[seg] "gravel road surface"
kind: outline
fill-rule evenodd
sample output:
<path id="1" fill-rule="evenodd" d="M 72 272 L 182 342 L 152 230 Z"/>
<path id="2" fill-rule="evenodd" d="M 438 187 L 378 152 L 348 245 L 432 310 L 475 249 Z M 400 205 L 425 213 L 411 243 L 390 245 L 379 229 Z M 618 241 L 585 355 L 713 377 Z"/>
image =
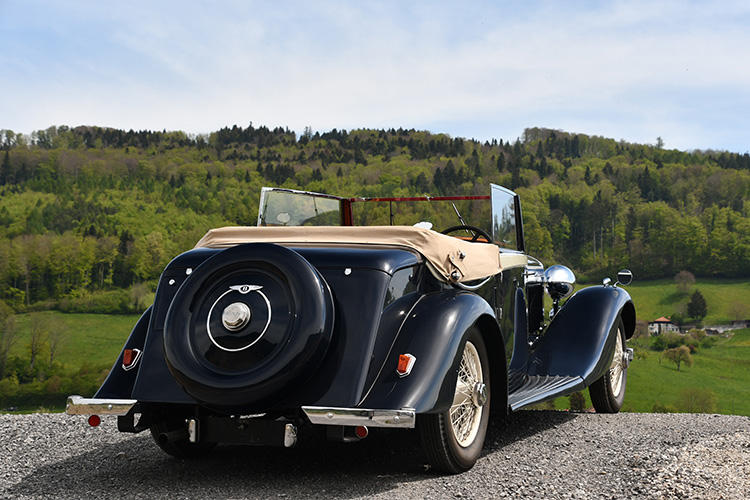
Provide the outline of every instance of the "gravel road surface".
<path id="1" fill-rule="evenodd" d="M 302 435 L 296 449 L 220 446 L 208 456 L 184 461 L 163 454 L 152 441 L 149 432 L 133 435 L 117 433 L 115 418 L 106 419 L 100 428 L 89 428 L 84 418 L 58 414 L 0 415 L 0 498 L 24 499 L 39 498 L 255 499 L 339 498 L 410 499 L 484 498 L 621 499 L 750 499 L 750 418 L 735 416 L 668 414 L 631 414 L 605 415 L 558 412 L 522 411 L 508 417 L 491 420 L 483 456 L 472 470 L 459 476 L 441 476 L 428 469 L 413 431 L 373 430 L 367 440 L 352 444 L 330 443 L 317 433 Z"/>

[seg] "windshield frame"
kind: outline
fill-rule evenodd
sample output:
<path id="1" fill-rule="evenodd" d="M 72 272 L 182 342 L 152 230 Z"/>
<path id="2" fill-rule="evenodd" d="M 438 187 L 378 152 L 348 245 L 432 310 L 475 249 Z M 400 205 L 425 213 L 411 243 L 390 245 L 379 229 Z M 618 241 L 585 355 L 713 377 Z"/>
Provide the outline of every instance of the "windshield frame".
<path id="1" fill-rule="evenodd" d="M 266 211 L 271 193 L 281 193 L 328 200 L 337 200 L 340 204 L 340 221 L 339 225 L 348 226 L 354 226 L 353 210 L 352 207 L 354 203 L 373 202 L 386 202 L 390 203 L 405 202 L 428 202 L 489 200 L 492 198 L 488 195 L 458 196 L 433 196 L 411 197 L 353 197 L 349 198 L 308 191 L 298 190 L 284 188 L 262 187 L 261 196 L 257 225 L 260 226 L 269 225 L 267 219 L 268 215 Z M 391 209 L 391 221 L 390 225 L 394 225 L 393 220 L 393 212 Z"/>
<path id="2" fill-rule="evenodd" d="M 299 196 L 305 199 L 312 199 L 312 205 L 314 209 L 306 214 L 297 214 L 292 225 L 301 225 L 324 226 L 328 225 L 349 226 L 355 226 L 354 205 L 361 203 L 389 203 L 389 225 L 393 226 L 395 217 L 394 203 L 405 202 L 448 202 L 488 200 L 491 204 L 492 228 L 494 233 L 495 222 L 500 214 L 494 214 L 496 210 L 504 209 L 510 212 L 515 228 L 515 248 L 499 245 L 507 250 L 524 252 L 525 248 L 519 195 L 512 191 L 499 185 L 490 184 L 491 195 L 445 196 L 395 197 L 344 197 L 308 191 L 274 187 L 262 187 L 258 217 L 257 226 L 278 225 L 287 225 L 292 221 L 292 217 L 281 212 L 275 214 L 280 223 L 269 223 L 268 217 L 274 218 L 274 214 L 268 213 L 269 203 L 274 194 L 282 194 L 290 196 Z M 331 207 L 331 201 L 338 203 L 338 214 L 334 214 L 335 210 L 324 210 L 321 217 L 315 200 L 323 201 L 326 206 Z M 300 221 L 305 222 L 314 221 L 309 224 L 300 224 Z M 283 217 L 279 219 L 283 215 L 289 216 L 289 218 Z"/>

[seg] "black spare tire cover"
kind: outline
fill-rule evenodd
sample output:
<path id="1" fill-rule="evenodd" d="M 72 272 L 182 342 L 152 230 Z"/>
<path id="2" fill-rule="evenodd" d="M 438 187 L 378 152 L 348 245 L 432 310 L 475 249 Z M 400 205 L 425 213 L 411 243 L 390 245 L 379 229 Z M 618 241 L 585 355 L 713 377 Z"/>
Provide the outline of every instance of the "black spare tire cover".
<path id="1" fill-rule="evenodd" d="M 279 401 L 311 375 L 319 366 L 331 341 L 334 318 L 333 303 L 329 286 L 313 266 L 295 251 L 278 245 L 265 243 L 249 243 L 229 248 L 216 254 L 197 267 L 177 292 L 167 313 L 164 328 L 164 349 L 168 367 L 179 384 L 194 398 L 210 407 L 229 412 L 260 412 Z"/>

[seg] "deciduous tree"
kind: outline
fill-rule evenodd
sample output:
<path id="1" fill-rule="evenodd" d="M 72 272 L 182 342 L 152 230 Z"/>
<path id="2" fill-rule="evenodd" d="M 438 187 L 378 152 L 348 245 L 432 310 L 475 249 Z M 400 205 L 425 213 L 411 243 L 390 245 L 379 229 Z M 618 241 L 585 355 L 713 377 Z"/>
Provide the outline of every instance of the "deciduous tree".
<path id="1" fill-rule="evenodd" d="M 17 331 L 15 321 L 15 317 L 12 310 L 4 303 L 0 301 L 0 380 L 5 374 L 5 370 L 10 350 L 17 340 Z"/>
<path id="2" fill-rule="evenodd" d="M 746 303 L 737 301 L 730 304 L 730 314 L 733 320 L 739 321 L 743 320 L 747 320 L 750 316 L 750 306 Z"/>
<path id="3" fill-rule="evenodd" d="M 584 411 L 585 409 L 586 401 L 585 397 L 581 391 L 573 393 L 569 396 L 570 408 L 571 411 Z"/>
<path id="4" fill-rule="evenodd" d="M 668 349 L 664 351 L 663 355 L 667 360 L 671 361 L 677 365 L 677 370 L 680 371 L 680 367 L 683 363 L 690 368 L 693 364 L 693 359 L 690 350 L 687 346 L 683 345 L 676 348 Z"/>
<path id="5" fill-rule="evenodd" d="M 49 365 L 51 366 L 59 353 L 60 349 L 67 343 L 68 337 L 68 333 L 62 324 L 58 323 L 49 329 L 47 340 L 48 340 L 49 358 Z"/>
<path id="6" fill-rule="evenodd" d="M 47 342 L 50 327 L 49 323 L 42 313 L 33 313 L 30 317 L 30 331 L 29 344 L 30 364 L 29 369 L 33 370 L 37 358 L 45 347 Z"/>
<path id="7" fill-rule="evenodd" d="M 680 412 L 689 413 L 715 413 L 717 409 L 717 397 L 715 393 L 709 389 L 694 387 L 690 387 L 681 391 L 675 405 Z"/>
<path id="8" fill-rule="evenodd" d="M 676 275 L 674 279 L 677 287 L 680 292 L 686 293 L 691 286 L 695 283 L 695 277 L 690 271 L 682 270 Z"/>

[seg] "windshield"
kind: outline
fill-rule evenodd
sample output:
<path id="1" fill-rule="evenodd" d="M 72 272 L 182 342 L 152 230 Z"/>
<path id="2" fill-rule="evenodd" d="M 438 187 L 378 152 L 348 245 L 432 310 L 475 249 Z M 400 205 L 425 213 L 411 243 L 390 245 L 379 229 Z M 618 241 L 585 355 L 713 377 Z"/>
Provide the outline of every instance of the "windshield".
<path id="1" fill-rule="evenodd" d="M 485 199 L 463 200 L 458 199 L 420 198 L 415 199 L 407 198 L 403 199 L 370 200 L 366 203 L 352 203 L 352 216 L 354 225 L 419 225 L 439 232 L 448 228 L 459 225 L 467 224 L 476 226 L 488 232 L 490 231 L 491 209 L 490 203 Z"/>
<path id="2" fill-rule="evenodd" d="M 516 193 L 500 186 L 491 185 L 491 196 L 464 196 L 392 198 L 345 198 L 325 194 L 279 188 L 262 188 L 258 226 L 330 226 L 345 225 L 368 226 L 406 226 L 417 225 L 440 232 L 455 226 L 466 225 L 475 226 L 491 235 L 498 246 L 511 250 L 523 250 L 522 231 L 520 224 L 520 206 Z"/>
<path id="3" fill-rule="evenodd" d="M 514 192 L 500 186 L 492 184 L 491 187 L 492 209 L 492 231 L 493 241 L 500 247 L 512 250 L 523 250 L 523 244 L 522 237 L 518 236 L 522 234 L 518 226 L 520 223 L 520 205 Z"/>
<path id="4" fill-rule="evenodd" d="M 269 188 L 263 188 L 261 195 L 261 201 L 258 222 L 258 226 L 322 226 L 341 225 L 341 198 L 307 192 Z"/>

